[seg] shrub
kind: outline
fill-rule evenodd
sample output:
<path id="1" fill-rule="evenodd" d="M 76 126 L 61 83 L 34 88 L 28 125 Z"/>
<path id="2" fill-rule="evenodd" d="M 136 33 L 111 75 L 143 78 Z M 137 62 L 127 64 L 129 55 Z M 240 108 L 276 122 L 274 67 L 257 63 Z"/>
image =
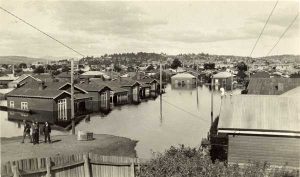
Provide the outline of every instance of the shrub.
<path id="1" fill-rule="evenodd" d="M 147 163 L 141 165 L 140 169 L 137 173 L 137 176 L 142 177 L 267 177 L 265 176 L 274 177 L 280 177 L 278 176 L 287 177 L 295 177 L 299 175 L 299 171 L 289 171 L 284 168 L 280 169 L 271 169 L 269 164 L 265 162 L 261 163 L 257 162 L 249 163 L 249 165 L 241 166 L 237 164 L 229 165 L 225 162 L 221 162 L 217 160 L 213 163 L 210 157 L 204 148 L 200 148 L 196 149 L 196 148 L 185 147 L 183 144 L 178 147 L 173 146 L 164 153 L 156 153 L 154 158 L 153 158 Z"/>

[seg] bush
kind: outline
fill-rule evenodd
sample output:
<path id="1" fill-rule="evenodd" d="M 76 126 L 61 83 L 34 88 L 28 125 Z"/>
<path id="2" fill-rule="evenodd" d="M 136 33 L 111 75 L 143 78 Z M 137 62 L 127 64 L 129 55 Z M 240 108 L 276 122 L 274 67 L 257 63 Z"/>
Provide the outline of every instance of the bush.
<path id="1" fill-rule="evenodd" d="M 229 165 L 225 162 L 221 162 L 217 160 L 213 163 L 210 157 L 205 149 L 199 148 L 199 149 L 187 147 L 181 145 L 178 147 L 172 147 L 164 153 L 157 153 L 154 158 L 149 161 L 148 163 L 141 165 L 140 169 L 137 173 L 137 176 L 142 177 L 160 177 L 164 176 L 167 177 L 263 177 L 267 176 L 272 177 L 280 177 L 278 176 L 287 177 L 295 177 L 299 175 L 299 171 L 295 171 L 289 172 L 285 168 L 279 169 L 271 169 L 269 164 L 265 162 L 263 163 L 251 163 L 249 165 L 242 167 L 236 164 L 234 165 Z"/>

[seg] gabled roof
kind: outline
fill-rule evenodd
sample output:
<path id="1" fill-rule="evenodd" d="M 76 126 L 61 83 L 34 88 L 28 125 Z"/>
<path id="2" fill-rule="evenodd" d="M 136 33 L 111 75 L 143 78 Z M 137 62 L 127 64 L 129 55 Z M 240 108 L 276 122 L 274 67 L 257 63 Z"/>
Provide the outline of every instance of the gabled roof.
<path id="1" fill-rule="evenodd" d="M 300 78 L 251 78 L 248 85 L 247 90 L 248 90 L 248 94 L 263 95 L 279 95 L 297 87 L 300 86 Z"/>
<path id="2" fill-rule="evenodd" d="M 41 80 L 32 76 L 27 74 L 24 74 L 22 75 L 17 79 L 11 82 L 14 83 L 19 83 L 26 79 L 26 78 L 30 77 L 38 82 L 41 82 Z"/>
<path id="3" fill-rule="evenodd" d="M 220 72 L 218 73 L 214 75 L 213 74 L 213 78 L 221 78 L 219 79 L 225 78 L 229 78 L 233 76 L 233 74 L 228 72 Z"/>
<path id="4" fill-rule="evenodd" d="M 197 78 L 195 76 L 189 73 L 179 73 L 175 75 L 170 78 Z"/>
<path id="5" fill-rule="evenodd" d="M 14 90 L 8 93 L 7 96 L 13 96 L 24 97 L 41 98 L 50 98 L 54 99 L 61 95 L 61 94 L 66 93 L 70 95 L 71 94 L 66 91 L 60 90 L 42 90 L 36 89 L 26 88 L 20 87 L 22 88 L 17 88 Z"/>
<path id="6" fill-rule="evenodd" d="M 280 135 L 283 133 L 291 133 L 287 136 L 300 136 L 300 99 L 293 97 L 288 97 L 272 95 L 235 95 L 237 96 L 228 97 L 222 100 L 222 105 L 219 120 L 218 127 L 218 131 L 221 132 L 228 131 L 234 134 L 244 132 L 254 132 L 257 134 L 261 134 Z"/>

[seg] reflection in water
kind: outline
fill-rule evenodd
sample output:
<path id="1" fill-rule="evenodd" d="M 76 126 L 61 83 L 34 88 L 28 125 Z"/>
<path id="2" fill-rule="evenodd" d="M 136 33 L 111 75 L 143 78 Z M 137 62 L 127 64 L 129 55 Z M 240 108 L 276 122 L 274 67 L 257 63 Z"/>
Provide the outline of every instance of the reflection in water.
<path id="1" fill-rule="evenodd" d="M 108 134 L 126 137 L 139 141 L 136 148 L 139 157 L 146 158 L 151 157 L 151 150 L 161 152 L 173 145 L 184 144 L 188 146 L 199 146 L 202 138 L 206 138 L 210 125 L 210 104 L 211 94 L 209 88 L 205 86 L 201 87 L 184 89 L 183 88 L 173 89 L 168 85 L 162 99 L 172 104 L 163 103 L 163 118 L 160 117 L 160 99 L 149 100 L 138 105 L 125 105 L 112 108 L 114 109 L 107 115 L 98 113 L 96 114 L 91 114 L 90 117 L 78 123 L 76 127 L 76 131 L 81 130 L 87 130 L 97 134 Z M 23 125 L 19 128 L 17 123 L 12 121 L 8 121 L 8 116 L 6 111 L 0 111 L 1 123 L 1 137 L 5 137 L 18 136 L 22 135 Z M 214 92 L 214 116 L 219 114 L 221 100 L 218 92 Z M 53 131 L 52 135 L 64 134 L 67 132 Z"/>

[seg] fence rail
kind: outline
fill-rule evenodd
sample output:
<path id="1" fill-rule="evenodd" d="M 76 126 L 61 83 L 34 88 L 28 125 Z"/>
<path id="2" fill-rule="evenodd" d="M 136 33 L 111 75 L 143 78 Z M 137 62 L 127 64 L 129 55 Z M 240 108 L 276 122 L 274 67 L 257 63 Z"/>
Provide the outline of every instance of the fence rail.
<path id="1" fill-rule="evenodd" d="M 59 156 L 42 158 L 38 158 L 24 159 L 15 161 L 11 161 L 1 165 L 1 176 L 6 177 L 16 177 L 25 176 L 32 177 L 30 176 L 39 177 L 99 177 L 135 177 L 136 170 L 139 170 L 141 160 L 137 158 L 114 156 L 102 156 L 97 154 L 89 153 L 85 153 L 83 154 L 78 154 L 66 156 Z"/>

